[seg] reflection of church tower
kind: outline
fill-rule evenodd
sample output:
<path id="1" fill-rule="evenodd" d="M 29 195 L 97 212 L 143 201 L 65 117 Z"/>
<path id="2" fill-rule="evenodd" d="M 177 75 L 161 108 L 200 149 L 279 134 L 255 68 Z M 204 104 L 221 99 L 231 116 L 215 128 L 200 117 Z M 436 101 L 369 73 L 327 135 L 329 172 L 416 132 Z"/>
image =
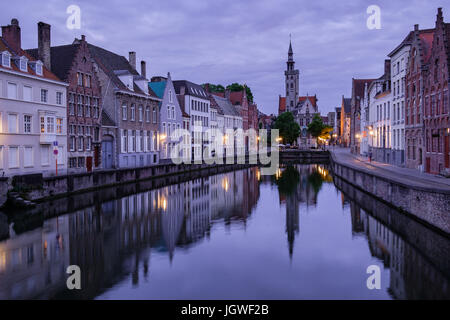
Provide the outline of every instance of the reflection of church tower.
<path id="1" fill-rule="evenodd" d="M 286 205 L 286 231 L 288 240 L 289 248 L 289 253 L 290 257 L 292 257 L 295 238 L 295 234 L 299 232 L 299 201 L 297 198 L 297 193 L 296 191 L 291 194 L 287 196 Z"/>
<path id="2" fill-rule="evenodd" d="M 299 70 L 294 69 L 295 62 L 293 58 L 293 53 L 291 41 L 290 41 L 288 53 L 287 69 L 285 72 L 286 97 L 286 111 L 290 111 L 291 109 L 295 107 L 298 101 L 299 89 Z"/>

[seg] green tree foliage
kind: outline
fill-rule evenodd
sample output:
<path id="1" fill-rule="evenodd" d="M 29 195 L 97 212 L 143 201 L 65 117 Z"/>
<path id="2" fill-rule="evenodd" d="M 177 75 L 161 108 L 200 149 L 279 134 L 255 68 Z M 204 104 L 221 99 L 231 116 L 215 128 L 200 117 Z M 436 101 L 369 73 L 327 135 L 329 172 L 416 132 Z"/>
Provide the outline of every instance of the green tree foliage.
<path id="1" fill-rule="evenodd" d="M 230 91 L 234 92 L 238 92 L 243 90 L 244 86 L 238 83 L 232 83 L 226 87 L 226 89 L 230 89 Z M 251 90 L 247 85 L 246 88 L 247 100 L 251 103 L 253 103 L 253 95 Z"/>
<path id="2" fill-rule="evenodd" d="M 225 90 L 224 86 L 223 86 L 220 84 L 215 85 L 213 84 L 209 84 L 210 91 L 213 92 L 224 92 Z M 206 84 L 203 84 L 202 87 L 205 88 Z"/>
<path id="3" fill-rule="evenodd" d="M 274 128 L 279 130 L 279 135 L 281 136 L 284 143 L 293 143 L 299 137 L 300 133 L 300 126 L 295 122 L 293 114 L 290 112 L 285 112 L 276 118 Z"/>
<path id="4" fill-rule="evenodd" d="M 226 85 L 226 89 L 230 89 L 231 92 L 239 92 L 243 90 L 244 86 L 238 83 L 233 83 L 227 86 Z M 225 92 L 225 88 L 223 85 L 219 84 L 215 85 L 213 84 L 209 84 L 210 91 L 213 92 Z M 253 95 L 251 90 L 247 85 L 246 88 L 247 100 L 251 103 L 253 103 Z M 202 84 L 202 86 L 204 89 L 206 84 Z"/>
<path id="5" fill-rule="evenodd" d="M 308 133 L 315 138 L 328 139 L 330 138 L 330 134 L 332 131 L 332 127 L 329 126 L 324 124 L 321 117 L 317 114 L 315 114 L 312 121 L 308 126 Z M 318 143 L 320 143 L 320 139 L 318 139 Z"/>

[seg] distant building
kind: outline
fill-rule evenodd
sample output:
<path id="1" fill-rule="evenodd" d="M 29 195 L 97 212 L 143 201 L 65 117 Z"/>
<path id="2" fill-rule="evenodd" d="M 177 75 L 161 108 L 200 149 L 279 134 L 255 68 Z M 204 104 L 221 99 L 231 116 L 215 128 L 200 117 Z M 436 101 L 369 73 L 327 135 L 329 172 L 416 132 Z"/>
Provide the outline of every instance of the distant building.
<path id="1" fill-rule="evenodd" d="M 335 110 L 335 117 L 333 130 L 333 134 L 336 142 L 338 143 L 340 142 L 341 128 L 340 123 L 341 125 L 341 107 L 336 107 Z"/>
<path id="2" fill-rule="evenodd" d="M 47 176 L 56 174 L 56 161 L 59 174 L 65 174 L 67 170 L 67 84 L 50 71 L 50 60 L 44 61 L 37 59 L 22 49 L 21 44 L 21 30 L 17 19 L 12 19 L 11 24 L 6 26 L 2 26 L 2 36 L 0 40 L 0 132 L 1 139 L 0 146 L 0 169 L 5 176 L 10 176 L 33 173 L 42 173 Z M 58 156 L 53 155 L 55 149 Z"/>
<path id="3" fill-rule="evenodd" d="M 340 141 L 341 145 L 345 147 L 349 147 L 350 143 L 350 133 L 351 111 L 351 98 L 346 98 L 342 96 L 341 110 L 340 127 Z"/>
<path id="4" fill-rule="evenodd" d="M 202 159 L 205 146 L 209 144 L 210 139 L 208 133 L 210 126 L 210 101 L 207 92 L 202 86 L 186 80 L 178 80 L 173 82 L 176 93 L 182 101 L 181 105 L 183 106 L 184 110 L 190 117 L 190 130 L 193 141 L 191 145 L 191 158 L 193 161 Z"/>
<path id="5" fill-rule="evenodd" d="M 361 100 L 363 99 L 364 91 L 365 86 L 370 84 L 374 79 L 356 79 L 352 78 L 352 94 L 351 101 L 350 124 L 350 149 L 352 153 L 359 154 L 360 152 L 361 133 L 360 131 L 361 123 L 360 125 L 361 117 Z"/>
<path id="6" fill-rule="evenodd" d="M 161 100 L 159 104 L 159 121 L 160 143 L 160 159 L 167 160 L 171 158 L 172 151 L 179 142 L 181 137 L 177 137 L 174 133 L 175 132 L 183 127 L 183 112 L 176 96 L 176 92 L 169 72 L 167 78 L 159 77 L 153 77 L 148 84 L 150 88 Z M 184 157 L 181 152 L 177 157 Z"/>

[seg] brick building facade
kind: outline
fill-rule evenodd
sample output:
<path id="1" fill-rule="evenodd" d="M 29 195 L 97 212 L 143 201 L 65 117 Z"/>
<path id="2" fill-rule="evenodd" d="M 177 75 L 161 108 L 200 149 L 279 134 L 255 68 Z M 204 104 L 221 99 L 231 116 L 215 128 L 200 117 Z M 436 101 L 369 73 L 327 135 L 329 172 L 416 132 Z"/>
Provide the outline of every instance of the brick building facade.
<path id="1" fill-rule="evenodd" d="M 450 163 L 450 151 L 449 114 L 449 84 L 450 34 L 450 23 L 444 23 L 442 10 L 440 7 L 438 10 L 434 35 L 429 62 L 429 70 L 424 86 L 425 98 L 423 114 L 424 154 L 424 166 L 425 171 L 434 174 L 441 173 L 445 170 L 449 171 Z"/>
<path id="2" fill-rule="evenodd" d="M 424 82 L 427 77 L 428 65 L 431 53 L 431 47 L 434 35 L 434 29 L 420 30 L 418 25 L 415 25 L 408 61 L 405 83 L 406 88 L 405 97 L 405 151 L 406 157 L 405 166 L 409 168 L 422 168 L 423 164 L 423 121 L 422 117 L 423 111 L 423 100 L 427 101 L 430 99 L 429 92 L 424 93 Z"/>
<path id="3" fill-rule="evenodd" d="M 91 56 L 84 36 L 79 39 L 75 39 L 72 44 L 53 47 L 50 47 L 50 25 L 40 22 L 38 26 L 39 48 L 28 50 L 29 53 L 50 64 L 52 72 L 69 84 L 67 91 L 67 120 L 68 172 L 90 172 L 94 169 L 101 167 L 101 143 L 100 139 L 101 117 L 101 92 L 100 83 L 95 73 Z"/>

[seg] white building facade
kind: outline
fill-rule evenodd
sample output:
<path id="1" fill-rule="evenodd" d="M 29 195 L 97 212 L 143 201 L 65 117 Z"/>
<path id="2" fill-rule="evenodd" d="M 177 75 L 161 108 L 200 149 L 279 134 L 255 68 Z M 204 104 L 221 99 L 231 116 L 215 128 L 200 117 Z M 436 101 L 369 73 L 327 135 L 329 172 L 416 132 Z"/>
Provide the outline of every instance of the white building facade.
<path id="1" fill-rule="evenodd" d="M 44 66 L 42 62 L 31 57 L 21 49 L 20 36 L 20 30 L 17 19 L 13 19 L 11 25 L 2 27 L 2 36 L 0 40 L 0 168 L 2 175 L 9 176 L 36 173 L 41 173 L 45 176 L 67 173 L 67 129 L 66 118 L 67 106 L 66 93 L 68 84 L 61 81 Z M 19 40 L 14 43 L 13 39 Z"/>

